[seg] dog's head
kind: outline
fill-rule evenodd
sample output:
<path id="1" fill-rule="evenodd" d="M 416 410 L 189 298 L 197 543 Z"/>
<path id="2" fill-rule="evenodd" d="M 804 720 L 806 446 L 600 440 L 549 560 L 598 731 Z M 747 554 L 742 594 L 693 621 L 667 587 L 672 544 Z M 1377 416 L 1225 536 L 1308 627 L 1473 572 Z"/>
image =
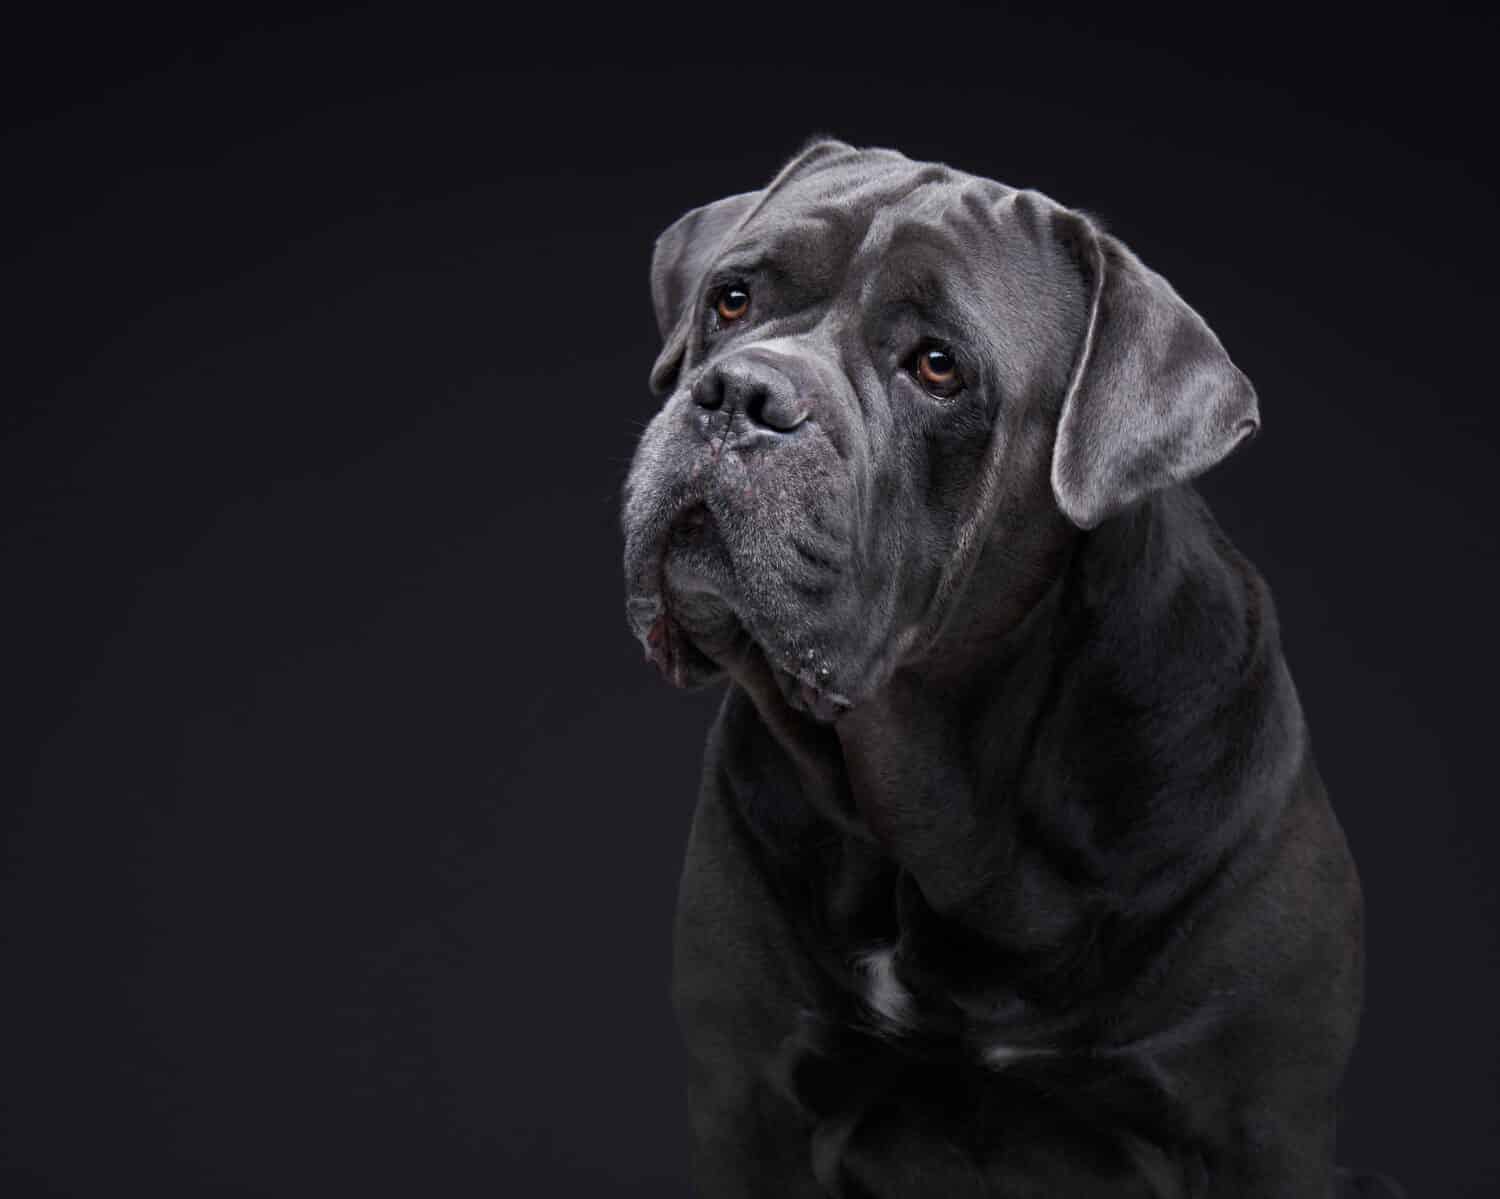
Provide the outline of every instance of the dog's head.
<path id="1" fill-rule="evenodd" d="M 625 486 L 627 616 L 650 656 L 679 686 L 707 682 L 752 654 L 763 655 L 788 703 L 825 721 L 875 692 L 897 666 L 922 654 L 957 606 L 1007 604 L 1005 592 L 1031 589 L 1058 545 L 1154 492 L 1200 474 L 1254 433 L 1260 423 L 1254 391 L 1201 318 L 1163 280 L 1088 217 L 1038 194 L 897 154 L 819 139 L 797 154 L 767 187 L 691 210 L 657 239 L 651 289 L 664 344 L 650 381 L 665 402 L 643 435 Z M 967 586 L 984 561 L 984 594 Z"/>

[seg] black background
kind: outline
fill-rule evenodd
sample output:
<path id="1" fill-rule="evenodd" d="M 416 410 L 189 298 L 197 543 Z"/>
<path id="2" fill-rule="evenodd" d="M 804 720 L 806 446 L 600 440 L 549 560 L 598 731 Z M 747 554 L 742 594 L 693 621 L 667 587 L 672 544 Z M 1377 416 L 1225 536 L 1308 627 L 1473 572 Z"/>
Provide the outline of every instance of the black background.
<path id="1" fill-rule="evenodd" d="M 644 664 L 623 623 L 618 488 L 652 401 L 645 380 L 657 346 L 646 283 L 651 239 L 685 208 L 760 185 L 814 131 L 949 162 L 1095 211 L 1203 313 L 1260 391 L 1263 434 L 1202 484 L 1223 524 L 1270 580 L 1321 766 L 1363 872 L 1368 916 L 1368 1005 L 1348 1078 L 1340 1160 L 1397 1173 L 1418 1197 L 1500 1193 L 1500 943 L 1495 856 L 1496 478 L 1493 131 L 1486 118 L 1496 26 L 1454 23 L 1435 8 L 1309 24 L 1309 13 L 1090 21 L 922 5 L 849 19 L 702 4 L 691 9 L 472 15 L 364 10 L 293 19 L 63 10 L 11 24 L 5 39 L 3 476 L 7 787 L 0 993 L 0 1184 L 7 1195 L 687 1195 L 682 1068 L 666 994 L 671 909 L 704 733 L 719 695 L 672 693 Z"/>

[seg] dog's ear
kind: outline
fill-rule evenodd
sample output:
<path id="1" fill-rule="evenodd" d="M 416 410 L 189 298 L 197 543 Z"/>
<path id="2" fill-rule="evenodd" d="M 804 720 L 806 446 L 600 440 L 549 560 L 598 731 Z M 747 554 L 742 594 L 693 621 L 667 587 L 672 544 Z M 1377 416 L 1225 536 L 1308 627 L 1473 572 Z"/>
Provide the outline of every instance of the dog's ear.
<path id="1" fill-rule="evenodd" d="M 1260 419 L 1255 391 L 1204 321 L 1161 276 L 1148 268 L 1119 240 L 1101 230 L 1084 215 L 1064 208 L 1057 216 L 1065 243 L 1083 272 L 1090 298 L 1086 333 L 1063 401 L 1053 454 L 1050 482 L 1062 512 L 1079 528 L 1090 529 L 1147 494 L 1193 478 L 1216 464 L 1259 431 Z"/>
<path id="2" fill-rule="evenodd" d="M 727 236 L 751 210 L 762 194 L 757 191 L 727 197 L 684 214 L 656 239 L 651 266 L 651 292 L 658 326 L 664 345 L 650 373 L 650 386 L 657 395 L 666 395 L 675 385 L 692 327 L 694 301 L 704 276 Z"/>

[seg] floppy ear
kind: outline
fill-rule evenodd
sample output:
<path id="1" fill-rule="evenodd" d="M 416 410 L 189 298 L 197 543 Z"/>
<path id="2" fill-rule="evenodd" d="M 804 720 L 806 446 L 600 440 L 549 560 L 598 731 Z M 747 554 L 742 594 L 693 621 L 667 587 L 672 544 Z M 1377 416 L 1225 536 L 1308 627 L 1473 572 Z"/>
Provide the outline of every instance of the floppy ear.
<path id="1" fill-rule="evenodd" d="M 762 193 L 758 191 L 728 197 L 686 213 L 656 239 L 651 268 L 651 291 L 658 327 L 664 344 L 650 374 L 650 386 L 657 395 L 664 395 L 674 388 L 691 330 L 693 302 L 707 270 L 726 237 L 754 207 Z"/>
<path id="2" fill-rule="evenodd" d="M 1254 435 L 1261 425 L 1255 391 L 1246 376 L 1234 366 L 1217 337 L 1162 277 L 1145 266 L 1127 247 L 1076 212 L 1062 214 L 1066 239 L 1083 268 L 1091 293 L 1087 331 L 1061 410 L 1051 469 L 1052 490 L 1064 514 L 1079 528 L 1089 529 L 1148 494 L 1188 480 L 1209 469 Z"/>

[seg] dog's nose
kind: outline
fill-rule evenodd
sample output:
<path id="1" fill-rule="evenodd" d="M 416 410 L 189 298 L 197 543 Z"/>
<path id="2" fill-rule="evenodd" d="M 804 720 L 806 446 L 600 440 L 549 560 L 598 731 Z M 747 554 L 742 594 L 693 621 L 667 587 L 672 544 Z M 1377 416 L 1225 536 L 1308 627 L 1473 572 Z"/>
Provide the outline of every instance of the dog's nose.
<path id="1" fill-rule="evenodd" d="M 742 355 L 716 364 L 705 371 L 693 385 L 692 394 L 697 407 L 712 412 L 723 411 L 723 420 L 733 423 L 738 414 L 742 414 L 746 425 L 743 436 L 735 439 L 736 444 L 752 442 L 763 436 L 791 433 L 808 419 L 808 413 L 791 381 L 770 363 Z"/>

